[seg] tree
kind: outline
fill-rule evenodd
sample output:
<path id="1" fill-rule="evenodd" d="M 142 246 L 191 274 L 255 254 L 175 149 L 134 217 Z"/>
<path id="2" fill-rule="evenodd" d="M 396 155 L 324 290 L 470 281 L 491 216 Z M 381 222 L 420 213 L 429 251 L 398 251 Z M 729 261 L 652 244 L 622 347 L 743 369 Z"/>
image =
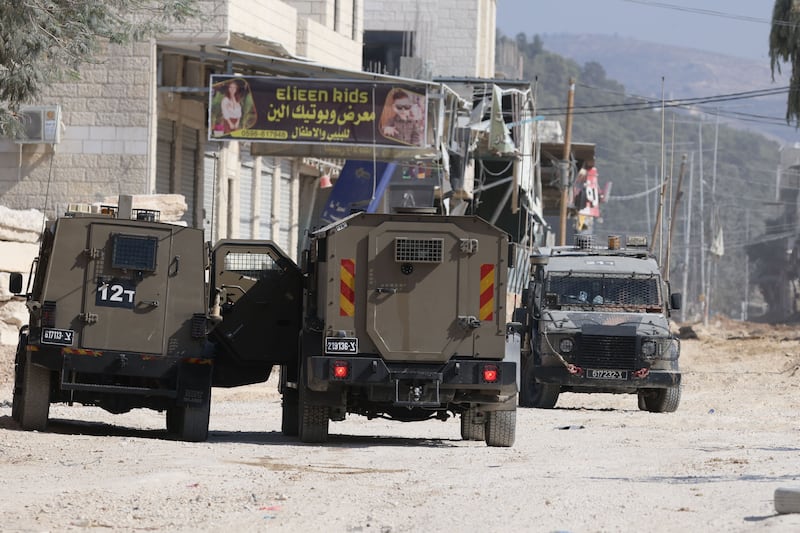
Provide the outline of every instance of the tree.
<path id="1" fill-rule="evenodd" d="M 17 115 L 20 105 L 35 102 L 43 88 L 54 82 L 70 77 L 79 77 L 79 68 L 83 63 L 91 61 L 103 42 L 123 43 L 146 38 L 164 30 L 169 22 L 181 22 L 195 15 L 195 0 L 162 0 L 156 3 L 150 0 L 13 0 L 0 3 L 0 129 L 0 136 L 10 136 L 20 131 Z"/>
<path id="2" fill-rule="evenodd" d="M 790 88 L 787 103 L 786 119 L 788 123 L 794 122 L 796 127 L 800 127 L 800 0 L 775 0 L 773 11 L 769 44 L 769 51 L 771 62 L 771 69 L 774 81 L 775 70 L 781 74 L 781 62 L 789 63 L 791 67 Z"/>

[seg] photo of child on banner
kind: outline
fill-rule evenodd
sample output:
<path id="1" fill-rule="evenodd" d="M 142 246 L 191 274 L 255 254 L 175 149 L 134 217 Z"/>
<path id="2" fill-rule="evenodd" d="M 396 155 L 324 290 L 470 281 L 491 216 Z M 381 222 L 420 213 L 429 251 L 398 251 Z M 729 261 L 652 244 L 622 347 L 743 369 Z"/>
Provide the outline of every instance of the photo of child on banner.
<path id="1" fill-rule="evenodd" d="M 256 112 L 252 95 L 246 80 L 233 78 L 213 84 L 212 88 L 213 94 L 211 102 L 211 114 L 212 136 L 217 138 L 228 136 L 235 131 L 252 127 L 256 121 Z"/>
<path id="2" fill-rule="evenodd" d="M 385 138 L 409 145 L 416 146 L 422 146 L 425 139 L 425 96 L 402 88 L 393 88 L 386 97 L 381 115 L 379 126 L 379 131 Z"/>
<path id="3" fill-rule="evenodd" d="M 594 219 L 600 216 L 600 212 L 599 205 L 601 200 L 598 182 L 598 173 L 593 161 L 590 160 L 585 163 L 583 168 L 579 171 L 573 188 L 574 193 L 573 200 L 573 205 L 576 212 L 576 230 L 581 231 L 588 231 L 592 229 L 593 218 Z"/>

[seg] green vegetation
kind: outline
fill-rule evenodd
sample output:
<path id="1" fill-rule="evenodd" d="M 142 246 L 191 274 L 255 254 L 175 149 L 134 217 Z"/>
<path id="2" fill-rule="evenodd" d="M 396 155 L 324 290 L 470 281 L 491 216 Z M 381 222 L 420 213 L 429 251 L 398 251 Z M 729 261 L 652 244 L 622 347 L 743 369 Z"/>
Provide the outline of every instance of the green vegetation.
<path id="1" fill-rule="evenodd" d="M 514 39 L 523 56 L 524 78 L 536 81 L 537 114 L 564 124 L 569 78 L 576 79 L 572 141 L 596 144 L 596 159 L 601 189 L 608 180 L 614 183 L 608 203 L 601 205 L 602 219 L 595 222 L 594 232 L 601 240 L 612 234 L 643 233 L 652 237 L 657 210 L 659 177 L 662 161 L 671 185 L 667 190 L 664 213 L 664 240 L 679 176 L 682 156 L 686 154 L 687 162 L 672 240 L 670 279 L 674 290 L 681 292 L 685 268 L 689 274 L 688 290 L 684 297 L 687 320 L 701 317 L 700 222 L 703 218 L 706 252 L 711 242 L 713 213 L 717 212 L 724 236 L 724 255 L 717 259 L 706 253 L 706 280 L 710 280 L 711 314 L 720 313 L 739 319 L 747 285 L 748 245 L 770 239 L 758 248 L 758 254 L 773 259 L 759 260 L 754 256 L 750 263 L 749 301 L 760 301 L 761 293 L 756 286 L 774 284 L 764 265 L 786 260 L 787 250 L 797 222 L 784 223 L 786 208 L 794 211 L 797 182 L 781 184 L 795 190 L 789 200 L 784 192 L 776 193 L 776 170 L 778 166 L 780 145 L 761 135 L 738 130 L 719 124 L 715 165 L 714 152 L 717 120 L 713 108 L 667 108 L 663 116 L 664 155 L 662 159 L 662 124 L 661 101 L 626 94 L 623 84 L 607 78 L 602 65 L 593 62 L 582 65 L 544 50 L 540 38 L 519 35 Z M 691 199 L 691 220 L 688 267 L 685 261 L 686 253 L 685 236 L 690 195 Z M 700 165 L 702 161 L 704 207 L 700 209 Z M 771 304 L 771 318 L 786 319 Z M 778 292 L 790 292 L 789 281 L 783 280 Z M 693 165 L 691 192 L 689 188 L 691 161 Z M 702 158 L 699 150 L 702 129 Z"/>
<path id="2" fill-rule="evenodd" d="M 80 65 L 93 60 L 103 42 L 123 43 L 144 38 L 163 30 L 169 22 L 184 20 L 194 15 L 195 0 L 166 0 L 156 3 L 149 0 L 79 0 L 48 2 L 33 0 L 4 1 L 0 13 L 0 26 L 3 30 L 0 39 L 0 136 L 12 135 L 20 130 L 14 116 L 20 105 L 35 103 L 43 88 L 56 81 L 68 77 L 77 77 Z"/>

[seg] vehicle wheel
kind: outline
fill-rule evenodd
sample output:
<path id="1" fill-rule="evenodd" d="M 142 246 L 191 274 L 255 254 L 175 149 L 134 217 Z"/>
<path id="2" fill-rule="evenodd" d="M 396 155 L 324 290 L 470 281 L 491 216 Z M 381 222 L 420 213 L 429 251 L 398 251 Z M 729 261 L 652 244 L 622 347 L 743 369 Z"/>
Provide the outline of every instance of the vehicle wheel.
<path id="1" fill-rule="evenodd" d="M 544 408 L 549 409 L 555 407 L 560 391 L 560 386 L 557 384 L 538 383 L 533 375 L 533 364 L 526 365 L 523 377 L 521 380 L 519 398 L 519 406 L 526 407 Z"/>
<path id="2" fill-rule="evenodd" d="M 310 443 L 323 443 L 327 441 L 329 428 L 329 407 L 310 404 L 308 400 L 308 389 L 305 382 L 305 372 L 303 369 L 298 384 L 299 391 L 298 414 L 298 434 L 301 442 Z"/>
<path id="3" fill-rule="evenodd" d="M 461 435 L 463 440 L 476 441 L 485 441 L 485 422 L 478 422 L 477 420 L 482 419 L 482 417 L 478 417 L 475 408 L 470 408 L 461 413 Z"/>
<path id="4" fill-rule="evenodd" d="M 487 446 L 500 447 L 509 447 L 513 445 L 515 440 L 516 410 L 509 411 L 492 411 L 486 413 L 485 439 Z"/>
<path id="5" fill-rule="evenodd" d="M 675 386 L 664 389 L 639 389 L 637 392 L 639 409 L 657 413 L 673 412 L 677 410 L 681 396 L 681 390 L 680 386 Z"/>
<path id="6" fill-rule="evenodd" d="M 180 435 L 181 440 L 189 442 L 201 442 L 207 440 L 210 415 L 210 399 L 197 406 L 185 406 L 183 413 L 183 426 Z"/>
<path id="7" fill-rule="evenodd" d="M 183 407 L 174 406 L 166 409 L 166 425 L 168 433 L 178 435 L 180 435 L 183 424 Z"/>
<path id="8" fill-rule="evenodd" d="M 206 398 L 202 404 L 188 405 L 178 405 L 168 408 L 166 412 L 166 421 L 167 431 L 172 434 L 176 435 L 178 439 L 189 442 L 201 442 L 207 440 L 210 414 L 211 396 L 210 386 Z"/>
<path id="9" fill-rule="evenodd" d="M 774 493 L 774 503 L 776 512 L 780 514 L 796 513 L 800 513 L 800 487 L 782 487 L 776 489 Z"/>
<path id="10" fill-rule="evenodd" d="M 298 401 L 298 391 L 295 389 L 286 388 L 283 393 L 282 398 L 282 418 L 281 429 L 284 436 L 297 437 L 299 433 L 298 422 L 299 424 Z"/>
<path id="11" fill-rule="evenodd" d="M 25 357 L 28 337 L 27 333 L 21 332 L 20 334 L 14 362 L 14 386 L 12 398 L 12 419 L 17 422 L 20 422 L 21 415 L 24 385 L 24 375 Z"/>
<path id="12" fill-rule="evenodd" d="M 33 364 L 29 353 L 26 352 L 24 368 L 22 402 L 19 411 L 21 427 L 26 430 L 45 431 L 49 415 L 50 397 L 50 383 L 51 373 L 49 369 Z"/>

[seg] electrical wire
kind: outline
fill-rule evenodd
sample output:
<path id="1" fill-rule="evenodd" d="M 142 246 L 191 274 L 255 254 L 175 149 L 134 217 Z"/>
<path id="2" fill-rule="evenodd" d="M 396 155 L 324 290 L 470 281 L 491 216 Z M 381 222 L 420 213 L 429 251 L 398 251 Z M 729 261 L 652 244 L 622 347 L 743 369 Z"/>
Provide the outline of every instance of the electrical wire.
<path id="1" fill-rule="evenodd" d="M 675 4 L 671 4 L 663 2 L 655 2 L 651 0 L 622 0 L 627 2 L 654 7 L 679 11 L 690 13 L 699 14 L 749 22 L 769 24 L 774 25 L 791 27 L 797 25 L 789 21 L 781 20 L 775 20 L 735 14 L 721 11 L 683 6 Z"/>

